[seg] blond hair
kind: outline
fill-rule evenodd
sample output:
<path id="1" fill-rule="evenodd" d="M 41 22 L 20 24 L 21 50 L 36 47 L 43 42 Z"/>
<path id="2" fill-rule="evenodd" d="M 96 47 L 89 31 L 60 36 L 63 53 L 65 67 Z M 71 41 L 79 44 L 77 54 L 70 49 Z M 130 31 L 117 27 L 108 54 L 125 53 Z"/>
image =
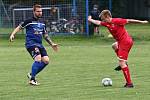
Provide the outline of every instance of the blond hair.
<path id="1" fill-rule="evenodd" d="M 104 10 L 100 13 L 99 17 L 106 16 L 112 17 L 111 12 L 108 10 Z"/>

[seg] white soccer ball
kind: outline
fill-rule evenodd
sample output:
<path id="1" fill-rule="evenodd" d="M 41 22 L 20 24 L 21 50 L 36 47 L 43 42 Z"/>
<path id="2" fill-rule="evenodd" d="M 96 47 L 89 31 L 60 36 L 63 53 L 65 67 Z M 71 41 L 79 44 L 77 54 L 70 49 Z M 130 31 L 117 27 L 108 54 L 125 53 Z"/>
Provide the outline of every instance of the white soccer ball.
<path id="1" fill-rule="evenodd" d="M 103 78 L 102 81 L 101 81 L 103 86 L 112 86 L 112 80 L 109 78 Z"/>

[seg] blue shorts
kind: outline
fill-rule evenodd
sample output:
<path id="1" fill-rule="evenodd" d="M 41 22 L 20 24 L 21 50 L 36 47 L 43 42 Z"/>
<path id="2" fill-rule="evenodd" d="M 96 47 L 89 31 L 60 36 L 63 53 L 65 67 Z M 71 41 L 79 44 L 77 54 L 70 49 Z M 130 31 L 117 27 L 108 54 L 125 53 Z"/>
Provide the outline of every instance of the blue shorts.
<path id="1" fill-rule="evenodd" d="M 29 53 L 32 57 L 34 59 L 37 55 L 41 55 L 41 57 L 45 56 L 49 56 L 48 55 L 45 48 L 44 47 L 32 46 L 28 48 L 26 48 Z"/>

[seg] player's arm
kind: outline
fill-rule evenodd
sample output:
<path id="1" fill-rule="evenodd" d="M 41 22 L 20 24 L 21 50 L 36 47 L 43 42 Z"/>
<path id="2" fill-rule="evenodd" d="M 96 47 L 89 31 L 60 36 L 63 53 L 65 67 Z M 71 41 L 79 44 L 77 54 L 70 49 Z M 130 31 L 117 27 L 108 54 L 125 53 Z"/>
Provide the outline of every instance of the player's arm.
<path id="1" fill-rule="evenodd" d="M 10 38 L 11 43 L 13 41 L 16 33 L 20 31 L 20 30 L 25 28 L 27 26 L 25 25 L 29 25 L 27 24 L 31 22 L 30 20 L 26 20 L 23 22 L 21 22 L 19 26 L 15 28 L 11 34 L 9 40 Z"/>
<path id="2" fill-rule="evenodd" d="M 145 20 L 145 21 L 138 20 L 132 19 L 127 19 L 127 23 L 138 23 L 145 24 L 149 22 Z"/>
<path id="3" fill-rule="evenodd" d="M 88 16 L 88 21 L 94 24 L 99 25 L 101 24 L 101 21 L 92 19 L 92 17 L 90 16 Z"/>
<path id="4" fill-rule="evenodd" d="M 58 51 L 58 45 L 53 42 L 49 36 L 48 33 L 45 33 L 43 36 L 47 43 L 52 47 L 54 51 Z"/>
<path id="5" fill-rule="evenodd" d="M 12 42 L 14 40 L 15 34 L 21 30 L 22 29 L 20 25 L 19 26 L 15 28 L 11 34 L 9 40 L 10 38 L 10 42 Z"/>

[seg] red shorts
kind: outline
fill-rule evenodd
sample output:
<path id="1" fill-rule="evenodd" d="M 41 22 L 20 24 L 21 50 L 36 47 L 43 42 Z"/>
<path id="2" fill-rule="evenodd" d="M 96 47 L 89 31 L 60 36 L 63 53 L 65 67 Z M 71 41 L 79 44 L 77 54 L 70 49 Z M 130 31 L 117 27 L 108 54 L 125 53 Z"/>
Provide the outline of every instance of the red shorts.
<path id="1" fill-rule="evenodd" d="M 128 55 L 133 44 L 133 42 L 131 38 L 128 38 L 128 39 L 116 42 L 118 43 L 118 50 L 117 55 L 120 60 L 127 60 L 128 59 Z"/>

